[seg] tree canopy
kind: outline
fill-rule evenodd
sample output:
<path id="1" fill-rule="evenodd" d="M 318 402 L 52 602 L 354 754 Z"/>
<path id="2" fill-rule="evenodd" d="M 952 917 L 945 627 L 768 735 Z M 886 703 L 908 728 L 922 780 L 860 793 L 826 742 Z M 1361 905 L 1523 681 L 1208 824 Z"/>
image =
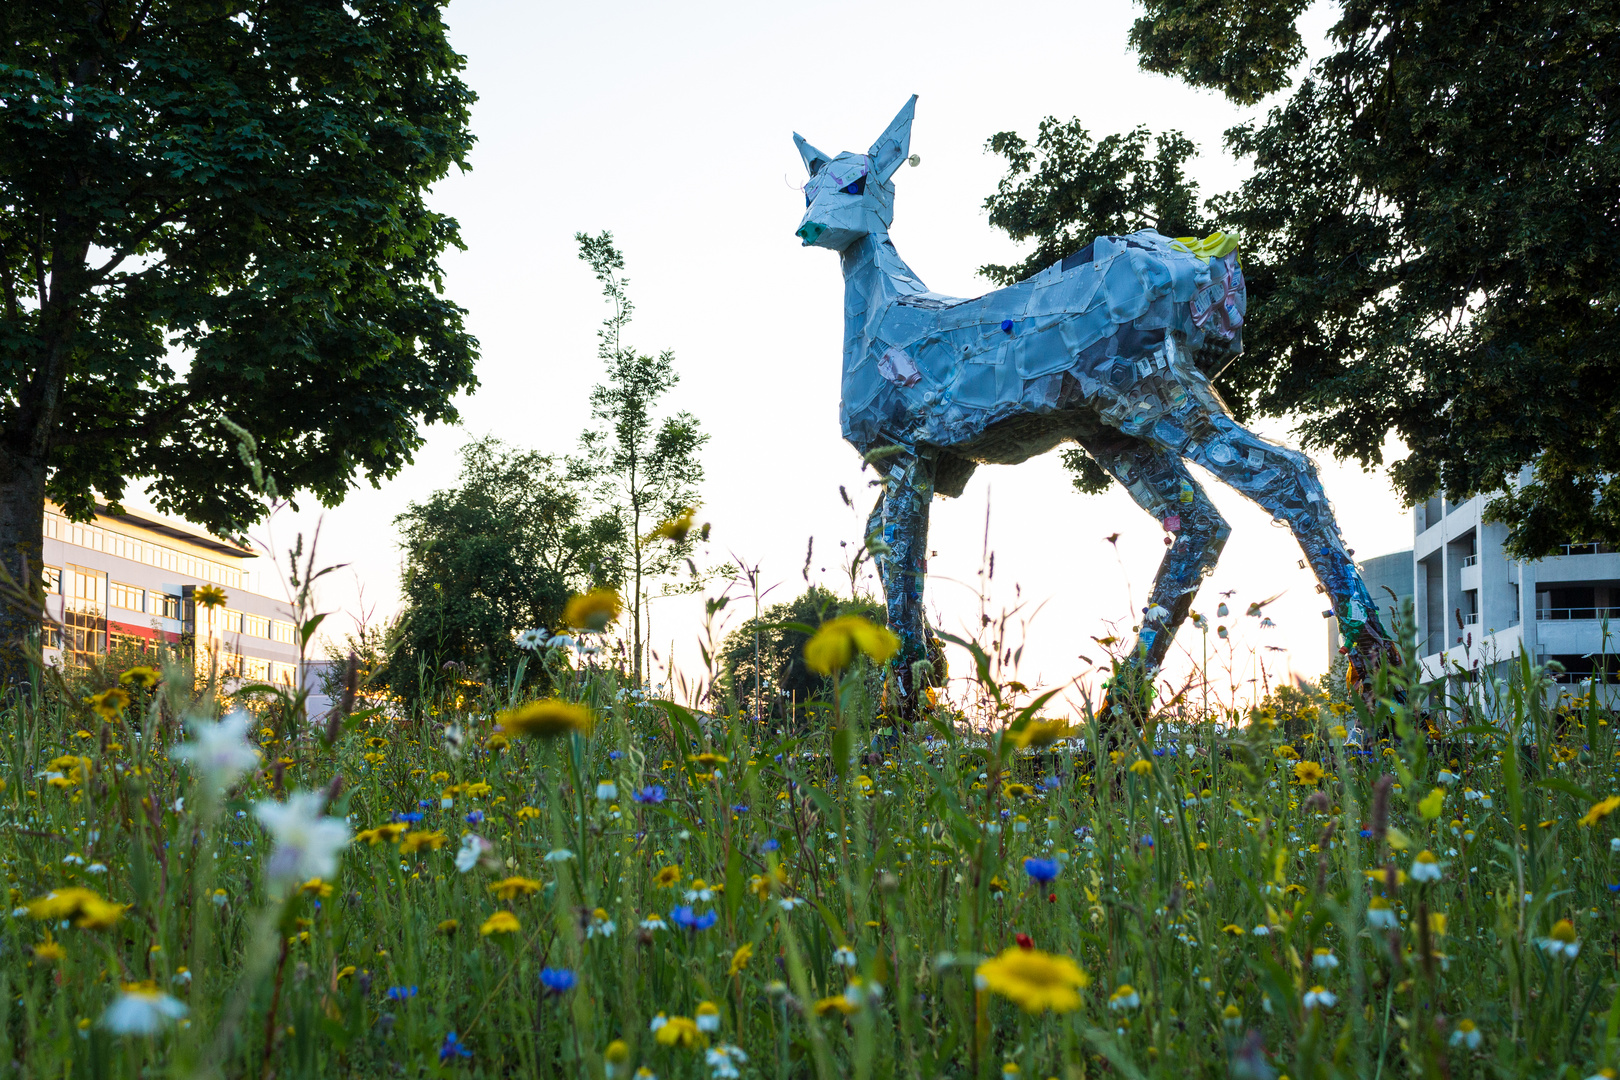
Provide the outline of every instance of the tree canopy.
<path id="1" fill-rule="evenodd" d="M 532 451 L 519 451 L 490 436 L 465 446 L 458 487 L 436 492 L 395 518 L 405 555 L 401 585 L 403 618 L 381 682 L 403 697 L 413 700 L 447 662 L 457 665 L 461 674 L 499 681 L 513 670 L 521 653 L 514 640 L 521 631 L 538 628 L 559 632 L 565 605 L 572 594 L 596 586 L 616 586 L 621 580 L 622 529 L 616 513 L 593 508 L 588 500 L 588 480 L 555 459 Z M 530 664 L 529 677 L 544 677 L 540 664 Z"/>
<path id="2" fill-rule="evenodd" d="M 1305 443 L 1373 467 L 1383 464 L 1383 439 L 1393 431 L 1412 452 L 1389 469 L 1399 492 L 1413 504 L 1443 489 L 1455 501 L 1481 492 L 1495 496 L 1490 511 L 1510 526 L 1509 550 L 1520 558 L 1546 555 L 1568 540 L 1620 540 L 1620 259 L 1620 1 L 1573 5 L 1536 1 L 1341 3 L 1327 53 L 1262 117 L 1226 131 L 1226 147 L 1253 163 L 1251 179 L 1183 217 L 1193 229 L 1220 227 L 1239 233 L 1250 298 L 1245 355 L 1225 371 L 1219 387 L 1238 411 L 1294 418 Z M 1159 136 L 1157 158 L 1146 156 L 1147 132 L 1137 131 L 1106 154 L 1079 125 L 1046 122 L 1033 158 L 1012 132 L 992 137 L 990 148 L 1009 157 L 1008 180 L 986 201 L 994 223 L 1038 248 L 1021 266 L 985 268 L 999 279 L 1047 264 L 1070 241 L 1138 215 L 1149 223 L 1193 204 L 1197 190 L 1180 175 L 1179 132 Z M 1229 4 L 1205 0 L 1149 0 L 1131 36 L 1143 64 L 1249 104 L 1291 85 L 1300 53 L 1297 0 Z M 1514 493 L 1513 480 L 1528 467 L 1532 480 Z"/>
<path id="3" fill-rule="evenodd" d="M 459 241 L 457 223 L 426 206 L 427 188 L 467 161 L 471 92 L 458 76 L 464 60 L 449 47 L 437 0 L 244 0 L 94 0 L 90 3 L 44 2 L 0 5 L 0 556 L 14 574 L 39 543 L 42 500 L 48 495 L 77 517 L 89 516 L 98 499 L 117 506 L 131 479 L 147 480 L 158 508 L 231 535 L 263 512 L 220 416 L 246 427 L 283 492 L 310 491 L 327 504 L 338 502 L 360 473 L 373 482 L 396 474 L 422 442 L 419 423 L 455 419 L 454 395 L 475 386 L 476 341 L 463 329 L 463 310 L 442 295 L 440 256 Z"/>
<path id="4" fill-rule="evenodd" d="M 720 650 L 721 669 L 726 685 L 740 706 L 752 712 L 757 685 L 762 701 L 761 712 L 768 716 L 786 716 L 793 698 L 801 704 L 827 693 L 832 685 L 831 679 L 808 669 L 802 653 L 810 634 L 785 624 L 796 624 L 814 629 L 830 618 L 855 613 L 883 626 L 887 621 L 883 605 L 875 600 L 842 598 L 824 587 L 815 584 L 793 600 L 769 606 L 758 619 L 749 619 L 726 636 Z"/>

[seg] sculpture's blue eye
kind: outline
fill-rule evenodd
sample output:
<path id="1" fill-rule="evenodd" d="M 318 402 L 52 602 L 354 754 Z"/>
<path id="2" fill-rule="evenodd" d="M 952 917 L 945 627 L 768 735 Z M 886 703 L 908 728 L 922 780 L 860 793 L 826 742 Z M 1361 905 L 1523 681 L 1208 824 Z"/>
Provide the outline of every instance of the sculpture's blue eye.
<path id="1" fill-rule="evenodd" d="M 857 196 L 864 194 L 865 181 L 866 177 L 863 175 L 853 182 L 841 189 L 843 193 Z"/>

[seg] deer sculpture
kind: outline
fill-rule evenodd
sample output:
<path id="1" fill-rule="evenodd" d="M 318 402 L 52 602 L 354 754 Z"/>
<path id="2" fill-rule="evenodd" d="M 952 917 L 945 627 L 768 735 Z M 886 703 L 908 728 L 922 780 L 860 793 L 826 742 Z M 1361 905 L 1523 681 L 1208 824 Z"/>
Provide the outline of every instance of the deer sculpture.
<path id="1" fill-rule="evenodd" d="M 1014 285 L 968 300 L 932 293 L 902 260 L 889 237 L 897 168 L 909 158 L 914 95 L 866 153 L 829 154 L 793 135 L 809 176 L 804 188 L 807 208 L 796 234 L 805 245 L 838 251 L 846 284 L 841 420 L 843 436 L 886 474 L 867 530 L 884 589 L 889 623 L 901 640 L 895 673 L 905 720 L 915 715 L 929 642 L 923 606 L 929 512 L 933 496 L 958 497 L 978 463 L 1016 464 L 1067 442 L 1077 443 L 1162 524 L 1168 541 L 1127 665 L 1148 677 L 1158 670 L 1203 578 L 1212 572 L 1230 529 L 1184 462 L 1195 462 L 1290 526 L 1340 622 L 1353 683 L 1365 688 L 1381 660 L 1396 659 L 1395 647 L 1347 550 L 1312 462 L 1300 452 L 1259 437 L 1235 421 L 1210 382 L 1240 352 L 1247 293 L 1234 239 L 1217 234 L 1203 241 L 1170 240 L 1151 230 L 1095 238 L 1089 246 Z"/>

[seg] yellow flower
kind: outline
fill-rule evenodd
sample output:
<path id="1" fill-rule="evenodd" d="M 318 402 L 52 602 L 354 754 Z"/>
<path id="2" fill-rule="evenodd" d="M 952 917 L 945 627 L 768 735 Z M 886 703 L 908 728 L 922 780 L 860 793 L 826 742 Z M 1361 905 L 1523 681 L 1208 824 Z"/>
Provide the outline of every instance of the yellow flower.
<path id="1" fill-rule="evenodd" d="M 1297 760 L 1299 756 L 1292 746 L 1286 745 L 1277 746 L 1273 751 L 1275 756 L 1281 759 L 1288 760 Z"/>
<path id="2" fill-rule="evenodd" d="M 540 816 L 540 812 L 537 808 L 530 806 L 520 807 L 516 814 L 516 818 L 521 821 L 535 819 Z"/>
<path id="3" fill-rule="evenodd" d="M 470 798 L 477 798 L 489 794 L 492 790 L 492 786 L 485 782 L 480 782 L 467 783 L 463 789 L 462 794 Z"/>
<path id="4" fill-rule="evenodd" d="M 813 670 L 824 675 L 830 675 L 848 666 L 859 652 L 880 663 L 886 661 L 899 650 L 899 640 L 893 632 L 858 615 L 845 615 L 824 622 L 804 647 L 805 662 Z"/>
<path id="5" fill-rule="evenodd" d="M 669 540 L 675 544 L 682 544 L 694 526 L 695 508 L 686 508 L 675 518 L 662 522 L 652 533 L 649 538 L 660 538 Z M 703 531 L 706 536 L 708 530 L 706 526 Z"/>
<path id="6" fill-rule="evenodd" d="M 512 876 L 487 886 L 490 891 L 503 900 L 511 900 L 521 895 L 532 895 L 542 887 L 540 881 L 519 876 Z"/>
<path id="7" fill-rule="evenodd" d="M 734 976 L 739 974 L 745 969 L 753 954 L 753 946 L 749 943 L 745 943 L 737 948 L 730 961 L 727 974 Z"/>
<path id="8" fill-rule="evenodd" d="M 401 842 L 399 848 L 400 854 L 412 854 L 425 848 L 429 850 L 437 850 L 443 847 L 448 839 L 444 832 L 436 830 L 420 830 L 407 833 Z"/>
<path id="9" fill-rule="evenodd" d="M 438 923 L 436 928 L 439 933 L 448 935 L 453 933 L 459 929 L 459 920 L 451 918 L 443 920 Z"/>
<path id="10" fill-rule="evenodd" d="M 1015 782 L 1007 785 L 1004 789 L 1007 796 L 1014 798 L 1019 798 L 1026 797 L 1033 794 L 1033 789 L 1027 785 Z"/>
<path id="11" fill-rule="evenodd" d="M 67 952 L 60 944 L 47 936 L 46 940 L 32 948 L 35 959 L 44 962 L 56 962 L 65 958 Z"/>
<path id="12" fill-rule="evenodd" d="M 193 597 L 194 602 L 203 608 L 210 609 L 222 606 L 227 602 L 227 596 L 223 589 L 213 585 L 205 585 L 194 590 Z"/>
<path id="13" fill-rule="evenodd" d="M 1296 783 L 1302 786 L 1317 786 L 1325 776 L 1325 772 L 1319 763 L 1312 761 L 1300 761 L 1293 768 Z"/>
<path id="14" fill-rule="evenodd" d="M 521 925 L 515 916 L 509 911 L 502 910 L 496 912 L 485 921 L 480 928 L 480 934 L 485 937 L 498 934 L 518 933 L 521 929 Z"/>
<path id="15" fill-rule="evenodd" d="M 976 968 L 976 981 L 983 987 L 1012 1001 L 1028 1013 L 1035 1014 L 1047 1011 L 1066 1012 L 1078 1008 L 1080 1001 L 1079 991 L 1089 985 L 1090 977 L 1070 958 L 1014 946 L 983 962 Z"/>
<path id="16" fill-rule="evenodd" d="M 1019 749 L 1045 746 L 1059 740 L 1076 736 L 1078 732 L 1065 720 L 1032 719 L 1021 729 L 1008 732 L 1006 737 Z"/>
<path id="17" fill-rule="evenodd" d="M 606 1048 L 604 1052 L 604 1060 L 610 1066 L 616 1069 L 621 1068 L 628 1063 L 630 1056 L 630 1049 L 627 1043 L 621 1039 L 614 1039 Z"/>
<path id="18" fill-rule="evenodd" d="M 596 632 L 602 631 L 620 615 L 623 609 L 622 602 L 617 592 L 611 589 L 595 589 L 588 593 L 571 597 L 566 606 L 563 620 L 566 625 L 577 630 Z"/>
<path id="19" fill-rule="evenodd" d="M 109 722 L 119 716 L 130 703 L 131 699 L 128 691 L 119 686 L 115 686 L 85 699 L 85 703 L 90 705 L 93 711 Z"/>
<path id="20" fill-rule="evenodd" d="M 659 870 L 654 876 L 654 884 L 659 888 L 665 889 L 674 887 L 681 879 L 682 873 L 681 868 L 677 865 L 668 865 Z"/>
<path id="21" fill-rule="evenodd" d="M 76 927 L 89 929 L 106 929 L 115 924 L 121 916 L 125 906 L 104 900 L 91 890 L 78 887 L 69 887 L 53 891 L 45 896 L 29 902 L 26 906 L 31 917 L 39 921 L 56 922 L 70 918 Z"/>
<path id="22" fill-rule="evenodd" d="M 1610 815 L 1615 809 L 1620 808 L 1620 796 L 1611 796 L 1593 805 L 1579 821 L 1581 826 L 1591 826 Z"/>
<path id="23" fill-rule="evenodd" d="M 494 751 L 508 748 L 510 744 L 509 740 L 506 735 L 499 732 L 495 732 L 487 739 L 485 744 L 487 749 Z"/>
<path id="24" fill-rule="evenodd" d="M 532 701 L 516 709 L 500 712 L 498 721 L 505 734 L 531 737 L 550 738 L 575 733 L 588 735 L 594 726 L 594 716 L 587 707 L 555 698 Z"/>
<path id="25" fill-rule="evenodd" d="M 1146 775 L 1152 771 L 1152 765 L 1147 759 L 1143 758 L 1133 762 L 1129 768 L 1132 773 L 1139 775 Z"/>
<path id="26" fill-rule="evenodd" d="M 390 823 L 374 828 L 360 831 L 355 837 L 355 843 L 364 842 L 374 846 L 382 842 L 397 842 L 406 830 L 406 825 L 402 823 Z"/>
<path id="27" fill-rule="evenodd" d="M 1433 820 L 1439 817 L 1443 807 L 1444 793 L 1443 788 L 1435 788 L 1419 802 L 1418 807 L 1421 816 L 1427 820 Z"/>
<path id="28" fill-rule="evenodd" d="M 1007 887 L 1007 882 L 998 876 L 992 876 L 988 884 L 988 888 L 991 893 L 1004 893 Z"/>
<path id="29" fill-rule="evenodd" d="M 320 899 L 329 898 L 333 892 L 333 887 L 317 877 L 309 880 L 299 887 L 299 891 L 315 896 Z"/>
<path id="30" fill-rule="evenodd" d="M 835 1012 L 845 1016 L 857 1011 L 857 1005 L 850 1001 L 842 995 L 821 998 L 814 1003 L 813 1008 L 816 1016 L 825 1016 Z"/>
<path id="31" fill-rule="evenodd" d="M 120 676 L 120 683 L 126 685 L 135 685 L 143 689 L 149 689 L 159 681 L 160 673 L 151 667 L 143 666 L 136 666 L 123 672 Z"/>
<path id="32" fill-rule="evenodd" d="M 655 1038 L 660 1045 L 685 1049 L 696 1049 L 707 1045 L 707 1037 L 702 1033 L 693 1019 L 683 1016 L 676 1016 L 667 1019 L 665 1023 L 657 1029 Z"/>

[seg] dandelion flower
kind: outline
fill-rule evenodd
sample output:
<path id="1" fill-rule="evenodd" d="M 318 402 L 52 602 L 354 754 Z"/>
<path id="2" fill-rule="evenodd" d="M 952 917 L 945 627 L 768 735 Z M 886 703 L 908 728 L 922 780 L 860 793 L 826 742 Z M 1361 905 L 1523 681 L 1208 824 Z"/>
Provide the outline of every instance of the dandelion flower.
<path id="1" fill-rule="evenodd" d="M 849 665 L 858 652 L 880 663 L 886 661 L 899 650 L 899 640 L 893 632 L 857 615 L 845 615 L 824 622 L 804 647 L 805 662 L 812 670 L 824 675 L 831 675 Z"/>
<path id="2" fill-rule="evenodd" d="M 459 928 L 459 920 L 452 918 L 440 921 L 436 927 L 437 932 L 443 934 L 447 935 L 455 933 Z"/>
<path id="3" fill-rule="evenodd" d="M 1593 826 L 1599 821 L 1609 816 L 1615 809 L 1620 808 L 1620 796 L 1612 796 L 1595 803 L 1579 820 L 1579 824 L 1583 826 Z"/>
<path id="4" fill-rule="evenodd" d="M 814 1003 L 813 1010 L 816 1016 L 825 1016 L 835 1012 L 841 1015 L 848 1015 L 857 1011 L 858 1006 L 842 995 L 836 995 L 820 998 Z"/>
<path id="5" fill-rule="evenodd" d="M 146 666 L 135 666 L 122 673 L 119 679 L 120 683 L 126 685 L 134 685 L 143 689 L 149 689 L 156 685 L 160 678 L 160 674 L 156 669 Z"/>
<path id="6" fill-rule="evenodd" d="M 592 632 L 601 632 L 620 615 L 623 609 L 622 602 L 617 592 L 610 589 L 596 589 L 588 593 L 571 597 L 566 606 L 563 620 L 566 625 L 577 630 Z"/>
<path id="7" fill-rule="evenodd" d="M 519 876 L 512 876 L 493 883 L 488 886 L 488 890 L 503 900 L 511 900 L 521 895 L 525 896 L 531 895 L 540 890 L 542 884 L 537 880 Z"/>
<path id="8" fill-rule="evenodd" d="M 518 708 L 501 712 L 498 716 L 498 722 L 503 732 L 510 736 L 552 738 L 575 733 L 588 735 L 594 726 L 594 716 L 586 706 L 554 698 L 532 701 Z"/>
<path id="9" fill-rule="evenodd" d="M 480 926 L 480 934 L 485 937 L 497 934 L 518 933 L 521 929 L 521 925 L 517 918 L 509 911 L 502 910 L 494 913 Z"/>
<path id="10" fill-rule="evenodd" d="M 1333 992 L 1320 985 L 1315 985 L 1303 995 L 1303 1004 L 1305 1009 L 1309 1010 L 1317 1008 L 1331 1008 L 1336 1004 L 1337 998 Z"/>
<path id="11" fill-rule="evenodd" d="M 48 963 L 58 962 L 66 957 L 66 950 L 62 945 L 47 936 L 46 940 L 32 947 L 32 953 L 37 961 Z"/>
<path id="12" fill-rule="evenodd" d="M 731 958 L 728 968 L 728 975 L 734 976 L 739 974 L 744 970 L 751 959 L 754 951 L 752 943 L 745 943 L 736 949 Z"/>
<path id="13" fill-rule="evenodd" d="M 683 1016 L 676 1016 L 665 1019 L 661 1013 L 659 1019 L 664 1019 L 664 1023 L 657 1025 L 655 1029 L 655 1040 L 659 1045 L 683 1049 L 697 1049 L 707 1045 L 707 1037 L 699 1028 L 693 1019 Z"/>
<path id="14" fill-rule="evenodd" d="M 1319 784 L 1325 776 L 1325 772 L 1318 762 L 1306 760 L 1296 763 L 1293 769 L 1296 784 L 1313 787 Z"/>
<path id="15" fill-rule="evenodd" d="M 36 920 L 54 923 L 70 919 L 75 926 L 84 929 L 108 929 L 116 923 L 124 911 L 124 905 L 106 901 L 91 890 L 80 887 L 68 887 L 50 892 L 45 896 L 29 902 L 26 906 L 27 913 Z"/>
<path id="16" fill-rule="evenodd" d="M 448 837 L 444 832 L 437 830 L 419 830 L 408 832 L 404 837 L 399 846 L 399 852 L 403 855 L 413 854 L 424 849 L 435 851 L 443 847 L 448 841 Z"/>
<path id="17" fill-rule="evenodd" d="M 654 876 L 653 881 L 657 888 L 666 889 L 671 888 L 678 884 L 682 875 L 682 871 L 679 865 L 667 865 L 659 870 Z"/>
<path id="18" fill-rule="evenodd" d="M 405 832 L 408 827 L 403 823 L 390 823 L 371 829 L 361 830 L 354 838 L 355 843 L 365 842 L 373 846 L 385 842 L 390 843 L 397 842 Z"/>
<path id="19" fill-rule="evenodd" d="M 154 1035 L 187 1014 L 189 1008 L 185 1004 L 158 989 L 153 982 L 146 982 L 124 984 L 119 995 L 101 1016 L 100 1025 L 115 1035 Z"/>
<path id="20" fill-rule="evenodd" d="M 1078 1008 L 1081 1002 L 1079 991 L 1089 985 L 1090 976 L 1071 958 L 1014 946 L 979 964 L 975 971 L 975 985 L 1009 999 L 1027 1013 L 1036 1014 L 1048 1011 L 1067 1012 Z"/>

